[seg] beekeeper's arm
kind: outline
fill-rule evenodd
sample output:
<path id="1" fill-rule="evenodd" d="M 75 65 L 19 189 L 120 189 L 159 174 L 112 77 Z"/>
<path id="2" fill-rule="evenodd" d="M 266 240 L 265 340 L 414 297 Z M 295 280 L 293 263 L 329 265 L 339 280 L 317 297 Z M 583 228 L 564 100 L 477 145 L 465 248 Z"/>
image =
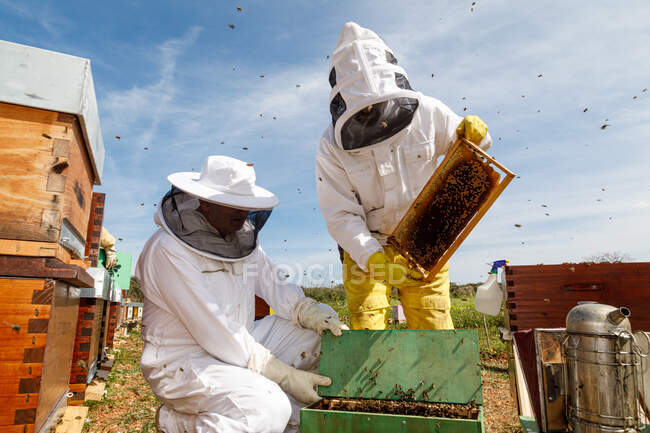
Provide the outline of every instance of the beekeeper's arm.
<path id="1" fill-rule="evenodd" d="M 105 254 L 105 269 L 111 269 L 117 263 L 117 259 L 116 252 L 114 248 L 116 240 L 103 226 L 101 230 L 100 241 L 100 247 L 104 248 Z"/>
<path id="2" fill-rule="evenodd" d="M 455 113 L 447 106 L 438 100 L 431 98 L 434 105 L 431 122 L 435 129 L 435 149 L 437 155 L 445 155 L 458 138 L 458 137 L 463 136 L 479 146 L 482 150 L 486 150 L 492 145 L 492 140 L 490 135 L 487 130 L 487 125 L 477 116 L 473 115 L 469 115 L 462 118 Z"/>
<path id="3" fill-rule="evenodd" d="M 260 272 L 256 287 L 256 294 L 267 302 L 278 317 L 292 321 L 296 324 L 320 333 L 327 328 L 335 335 L 340 336 L 342 329 L 346 329 L 337 316 L 323 310 L 314 299 L 306 297 L 301 287 L 288 281 L 283 271 L 272 262 L 259 246 L 255 272 Z M 252 270 L 245 269 L 245 275 Z"/>
<path id="4" fill-rule="evenodd" d="M 366 266 L 370 257 L 373 253 L 384 250 L 380 243 L 372 237 L 366 223 L 364 210 L 356 197 L 354 188 L 350 182 L 341 162 L 333 152 L 325 138 L 321 138 L 318 148 L 316 159 L 316 180 L 319 204 L 329 232 L 334 239 L 364 271 L 367 271 Z"/>

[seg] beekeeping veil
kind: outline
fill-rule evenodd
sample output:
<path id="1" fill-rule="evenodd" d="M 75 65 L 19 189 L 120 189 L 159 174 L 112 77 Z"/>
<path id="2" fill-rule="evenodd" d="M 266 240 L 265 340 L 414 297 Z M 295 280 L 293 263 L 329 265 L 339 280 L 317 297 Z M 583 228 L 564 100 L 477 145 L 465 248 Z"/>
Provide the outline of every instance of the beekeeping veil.
<path id="1" fill-rule="evenodd" d="M 252 165 L 226 156 L 209 156 L 203 166 L 201 173 L 189 172 L 175 173 L 167 177 L 173 186 L 161 201 L 156 218 L 156 222 L 191 249 L 205 256 L 219 260 L 234 261 L 247 257 L 254 251 L 258 243 L 258 234 L 271 213 L 271 209 L 279 203 L 277 197 L 265 189 L 255 185 L 255 173 Z M 248 217 L 239 231 L 223 236 L 208 221 L 198 209 L 200 204 L 200 200 L 249 211 Z"/>
<path id="2" fill-rule="evenodd" d="M 330 108 L 337 145 L 346 150 L 352 150 L 380 143 L 408 127 L 418 106 L 418 93 L 411 89 L 404 69 L 399 66 L 397 60 L 390 49 L 375 33 L 352 22 L 344 24 L 332 57 L 332 64 L 329 75 L 329 81 L 332 88 L 330 95 Z M 374 106 L 371 111 L 363 110 L 370 105 Z"/>

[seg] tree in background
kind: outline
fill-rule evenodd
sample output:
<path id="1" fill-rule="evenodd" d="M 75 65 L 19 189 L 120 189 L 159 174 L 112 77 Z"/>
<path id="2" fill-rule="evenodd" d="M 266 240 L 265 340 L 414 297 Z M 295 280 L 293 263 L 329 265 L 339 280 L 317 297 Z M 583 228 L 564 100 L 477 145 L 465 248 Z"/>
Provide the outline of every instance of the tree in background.
<path id="1" fill-rule="evenodd" d="M 138 279 L 132 275 L 130 279 L 129 290 L 126 296 L 135 302 L 143 302 L 144 298 Z"/>
<path id="2" fill-rule="evenodd" d="M 592 255 L 585 257 L 584 261 L 591 263 L 616 263 L 629 262 L 633 260 L 630 254 L 617 251 L 611 252 L 604 252 Z"/>

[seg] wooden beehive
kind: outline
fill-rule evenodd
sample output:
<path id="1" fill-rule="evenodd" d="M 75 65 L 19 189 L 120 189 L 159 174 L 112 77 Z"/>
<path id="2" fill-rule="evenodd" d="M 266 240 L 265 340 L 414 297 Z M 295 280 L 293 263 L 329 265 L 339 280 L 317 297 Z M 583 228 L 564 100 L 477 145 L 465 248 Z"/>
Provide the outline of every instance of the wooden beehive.
<path id="1" fill-rule="evenodd" d="M 110 279 L 104 268 L 89 268 L 87 272 L 91 272 L 94 278 L 94 286 L 81 289 L 79 308 L 71 369 L 69 376 L 70 389 L 73 394 L 68 400 L 69 405 L 83 404 L 85 395 L 86 385 L 91 381 L 97 369 L 102 350 L 103 328 L 107 300 L 110 296 Z"/>
<path id="2" fill-rule="evenodd" d="M 91 202 L 93 184 L 99 184 L 103 165 L 104 152 L 90 67 L 88 60 L 26 46 L 0 41 L 0 155 L 0 240 L 8 240 L 0 245 L 0 254 L 10 254 L 57 257 L 66 263 L 70 260 L 60 250 L 61 245 L 77 259 L 83 259 Z"/>
<path id="3" fill-rule="evenodd" d="M 320 386 L 317 393 L 324 399 L 300 411 L 300 432 L 319 433 L 363 433 L 400 432 L 483 433 L 483 402 L 477 332 L 468 330 L 392 330 L 388 331 L 344 331 L 342 336 L 336 337 L 329 333 L 323 333 L 319 373 L 332 379 L 332 384 L 326 387 Z"/>
<path id="4" fill-rule="evenodd" d="M 52 424 L 59 409 L 65 405 L 79 302 L 79 286 L 92 282 L 92 278 L 80 267 L 62 264 L 55 259 L 8 256 L 0 256 L 0 343 L 3 347 L 0 351 L 0 432 L 38 432 Z M 8 277 L 4 275 L 21 273 L 21 269 L 29 270 L 29 277 Z"/>
<path id="5" fill-rule="evenodd" d="M 505 270 L 508 317 L 510 329 L 514 331 L 519 330 L 539 328 L 560 328 L 565 326 L 566 314 L 580 301 L 594 301 L 605 304 L 629 307 L 633 315 L 630 320 L 634 330 L 650 331 L 650 316 L 644 313 L 650 309 L 650 262 L 638 262 L 634 263 L 592 263 L 506 266 Z"/>
<path id="6" fill-rule="evenodd" d="M 98 265 L 100 250 L 101 232 L 103 223 L 105 200 L 105 194 L 103 193 L 93 192 L 92 196 L 90 214 L 86 238 L 85 251 L 86 260 L 87 260 L 91 267 L 97 267 Z"/>
<path id="7" fill-rule="evenodd" d="M 113 346 L 115 333 L 118 326 L 118 319 L 120 307 L 120 303 L 115 301 L 111 301 L 109 306 L 108 325 L 105 342 L 105 347 L 110 350 Z"/>
<path id="8" fill-rule="evenodd" d="M 388 243 L 409 260 L 410 264 L 424 275 L 427 280 L 432 279 L 445 264 L 513 178 L 514 174 L 508 170 L 474 144 L 464 139 L 459 139 L 449 151 L 444 159 L 403 217 L 388 239 Z"/>

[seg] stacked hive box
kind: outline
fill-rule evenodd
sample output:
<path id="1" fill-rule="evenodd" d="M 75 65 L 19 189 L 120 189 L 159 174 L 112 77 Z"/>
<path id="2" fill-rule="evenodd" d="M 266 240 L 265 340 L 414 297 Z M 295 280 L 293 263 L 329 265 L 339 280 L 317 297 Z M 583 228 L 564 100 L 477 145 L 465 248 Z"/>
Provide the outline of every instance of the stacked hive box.
<path id="1" fill-rule="evenodd" d="M 98 284 L 99 288 L 83 288 L 77 320 L 77 325 L 72 362 L 69 381 L 71 395 L 68 399 L 68 405 L 78 405 L 84 402 L 87 384 L 91 381 L 96 370 L 104 331 L 105 304 L 108 293 L 104 288 L 103 281 L 110 282 L 102 269 L 98 268 L 100 243 L 105 201 L 105 194 L 94 192 L 92 196 L 89 220 L 86 235 L 85 251 L 87 263 L 92 267 L 89 272 L 103 282 Z"/>
<path id="2" fill-rule="evenodd" d="M 103 268 L 89 268 L 88 272 L 92 273 L 95 283 L 94 287 L 81 288 L 81 291 L 74 348 L 70 373 L 70 390 L 72 395 L 68 400 L 68 405 L 77 405 L 83 403 L 87 384 L 91 381 L 101 360 L 104 316 L 107 303 L 106 301 L 110 295 L 110 279 Z"/>
<path id="3" fill-rule="evenodd" d="M 50 428 L 66 398 L 81 287 L 93 284 L 93 279 L 85 270 L 82 262 L 90 208 L 90 197 L 94 183 L 99 183 L 104 154 L 89 60 L 0 41 L 0 193 L 0 364 L 0 432 L 42 432 Z"/>
<path id="4" fill-rule="evenodd" d="M 110 309 L 108 315 L 108 329 L 106 334 L 105 345 L 106 349 L 111 349 L 113 347 L 114 339 L 115 332 L 119 324 L 118 318 L 120 313 L 122 297 L 121 296 L 121 290 L 117 288 L 114 288 L 111 296 Z"/>

